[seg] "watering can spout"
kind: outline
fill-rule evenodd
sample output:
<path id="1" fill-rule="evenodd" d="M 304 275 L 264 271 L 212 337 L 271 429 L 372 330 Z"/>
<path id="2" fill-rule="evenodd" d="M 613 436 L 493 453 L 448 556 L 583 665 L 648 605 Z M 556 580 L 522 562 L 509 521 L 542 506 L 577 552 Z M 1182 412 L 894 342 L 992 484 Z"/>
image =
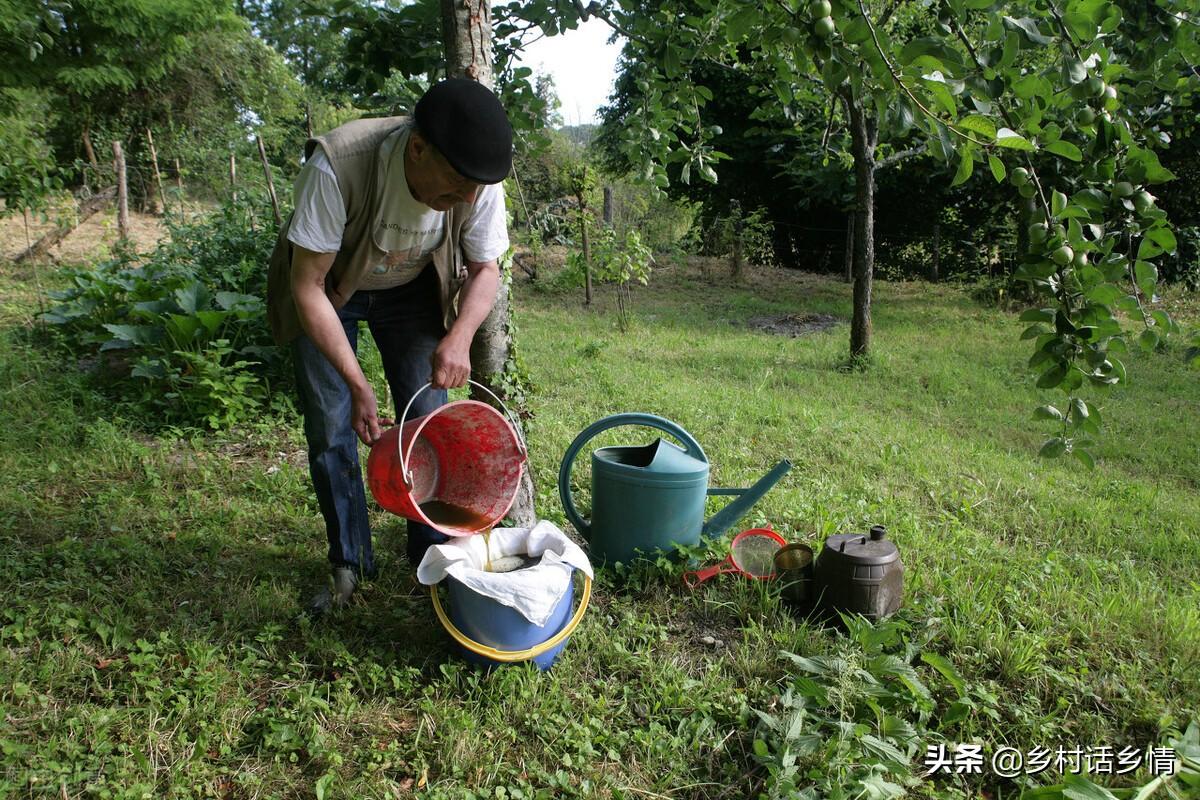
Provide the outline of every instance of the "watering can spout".
<path id="1" fill-rule="evenodd" d="M 736 495 L 737 499 L 718 512 L 703 525 L 701 533 L 704 538 L 711 538 L 719 536 L 739 521 L 755 503 L 781 479 L 792 467 L 790 460 L 784 459 L 752 486 L 746 489 L 709 489 L 707 495 Z"/>

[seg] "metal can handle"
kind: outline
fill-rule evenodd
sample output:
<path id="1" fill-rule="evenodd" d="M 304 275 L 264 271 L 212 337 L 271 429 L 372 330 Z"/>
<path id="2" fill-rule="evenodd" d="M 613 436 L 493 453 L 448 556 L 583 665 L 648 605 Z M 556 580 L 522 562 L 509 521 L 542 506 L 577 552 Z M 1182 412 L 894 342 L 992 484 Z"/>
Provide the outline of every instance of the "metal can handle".
<path id="1" fill-rule="evenodd" d="M 577 456 L 585 444 L 601 432 L 620 426 L 642 426 L 654 428 L 673 436 L 683 443 L 685 452 L 700 461 L 709 462 L 702 447 L 688 432 L 674 422 L 659 416 L 638 412 L 626 412 L 608 416 L 594 423 L 582 431 L 570 445 L 561 462 L 558 481 L 560 497 L 567 518 L 584 539 L 590 541 L 590 523 L 582 519 L 576 506 L 570 485 L 571 470 Z"/>

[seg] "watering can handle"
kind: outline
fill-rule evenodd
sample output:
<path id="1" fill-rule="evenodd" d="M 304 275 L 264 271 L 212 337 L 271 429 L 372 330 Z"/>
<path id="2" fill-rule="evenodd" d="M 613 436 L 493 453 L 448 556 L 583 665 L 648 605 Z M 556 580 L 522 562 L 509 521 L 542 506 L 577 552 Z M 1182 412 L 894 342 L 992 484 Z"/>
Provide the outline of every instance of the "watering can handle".
<path id="1" fill-rule="evenodd" d="M 469 383 L 481 389 L 493 398 L 508 418 L 516 435 L 519 449 L 523 459 L 527 459 L 528 449 L 519 424 L 511 412 L 499 397 L 484 385 L 468 378 Z M 413 477 L 407 466 L 408 458 L 411 458 L 412 449 L 415 444 L 416 436 L 410 442 L 407 457 L 401 445 L 403 436 L 397 438 L 398 449 L 401 461 L 401 471 L 405 485 L 411 489 L 413 485 Z M 414 401 L 422 392 L 431 387 L 432 383 L 427 383 L 412 395 L 404 409 L 398 424 L 401 429 L 407 420 L 407 415 Z"/>
<path id="2" fill-rule="evenodd" d="M 565 453 L 560 469 L 558 485 L 563 508 L 570 522 L 585 540 L 590 539 L 590 523 L 582 519 L 575 505 L 570 486 L 571 469 L 579 452 L 585 444 L 601 432 L 617 427 L 629 425 L 651 427 L 667 433 L 680 441 L 689 455 L 707 464 L 708 460 L 700 444 L 686 431 L 675 423 L 660 416 L 638 412 L 627 412 L 608 416 L 590 425 L 577 436 Z"/>

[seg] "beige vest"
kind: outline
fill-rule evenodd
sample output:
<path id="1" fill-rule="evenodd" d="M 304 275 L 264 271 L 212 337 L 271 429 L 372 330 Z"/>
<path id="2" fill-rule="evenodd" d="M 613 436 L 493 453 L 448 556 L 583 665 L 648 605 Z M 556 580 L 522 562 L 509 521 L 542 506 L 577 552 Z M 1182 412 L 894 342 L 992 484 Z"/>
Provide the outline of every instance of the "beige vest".
<path id="1" fill-rule="evenodd" d="M 408 120 L 404 116 L 350 122 L 305 143 L 306 159 L 318 145 L 323 149 L 336 177 L 347 215 L 341 248 L 337 253 L 325 283 L 326 293 L 335 309 L 342 307 L 359 287 L 371 266 L 384 258 L 386 253 L 376 245 L 374 235 L 381 221 L 385 188 L 382 178 L 386 164 L 382 163 L 379 152 L 385 139 Z M 275 342 L 286 345 L 302 332 L 291 289 L 292 244 L 287 238 L 292 219 L 290 215 L 282 226 L 270 259 L 267 296 L 268 316 Z M 471 204 L 456 204 L 447 213 L 447 235 L 431 256 L 439 279 L 441 306 L 446 327 L 451 325 L 457 315 L 457 295 L 466 277 L 466 261 L 460 244 L 462 227 L 471 212 Z"/>

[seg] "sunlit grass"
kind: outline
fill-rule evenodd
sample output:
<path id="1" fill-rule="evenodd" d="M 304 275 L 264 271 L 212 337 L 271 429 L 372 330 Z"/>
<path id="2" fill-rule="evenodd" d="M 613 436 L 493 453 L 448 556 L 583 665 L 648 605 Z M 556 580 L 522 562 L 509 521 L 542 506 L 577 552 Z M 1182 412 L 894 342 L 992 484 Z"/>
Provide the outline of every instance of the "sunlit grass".
<path id="1" fill-rule="evenodd" d="M 724 579 L 687 594 L 675 566 L 600 575 L 592 608 L 552 672 L 519 667 L 482 674 L 456 660 L 404 558 L 401 523 L 379 511 L 374 516 L 382 574 L 332 625 L 297 622 L 298 603 L 325 576 L 324 541 L 295 420 L 214 437 L 144 434 L 89 388 L 80 372 L 31 341 L 28 275 L 0 276 L 0 470 L 0 558 L 7 581 L 0 625 L 0 796 L 311 797 L 322 780 L 325 797 L 507 796 L 748 797 L 763 787 L 764 774 L 753 752 L 758 710 L 770 707 L 792 676 L 778 652 L 830 651 L 838 635 L 800 624 L 766 586 Z M 1199 716 L 1200 501 L 1197 494 L 1200 372 L 1184 367 L 1177 351 L 1130 357 L 1131 386 L 1098 398 L 1107 423 L 1097 470 L 1036 459 L 1047 430 L 1029 414 L 1046 397 L 1032 388 L 1014 315 L 976 305 L 956 288 L 921 284 L 876 284 L 874 359 L 864 371 L 842 371 L 848 348 L 847 325 L 793 339 L 747 330 L 750 315 L 819 312 L 849 317 L 848 286 L 793 272 L 758 275 L 745 287 L 705 283 L 695 271 L 671 267 L 634 295 L 632 331 L 619 333 L 603 286 L 594 309 L 582 309 L 579 296 L 516 286 L 521 355 L 534 387 L 527 426 L 540 515 L 563 522 L 555 481 L 563 451 L 589 422 L 618 411 L 648 411 L 676 420 L 704 445 L 716 485 L 746 486 L 786 456 L 795 468 L 745 519 L 815 545 L 827 534 L 886 524 L 906 564 L 905 622 L 952 662 L 970 686 L 979 710 L 943 733 L 953 739 L 1042 746 L 1149 744 L 1166 728 Z M 926 795 L 968 796 L 970 786 L 930 783 Z M 621 428 L 608 441 L 648 442 L 653 432 Z"/>

